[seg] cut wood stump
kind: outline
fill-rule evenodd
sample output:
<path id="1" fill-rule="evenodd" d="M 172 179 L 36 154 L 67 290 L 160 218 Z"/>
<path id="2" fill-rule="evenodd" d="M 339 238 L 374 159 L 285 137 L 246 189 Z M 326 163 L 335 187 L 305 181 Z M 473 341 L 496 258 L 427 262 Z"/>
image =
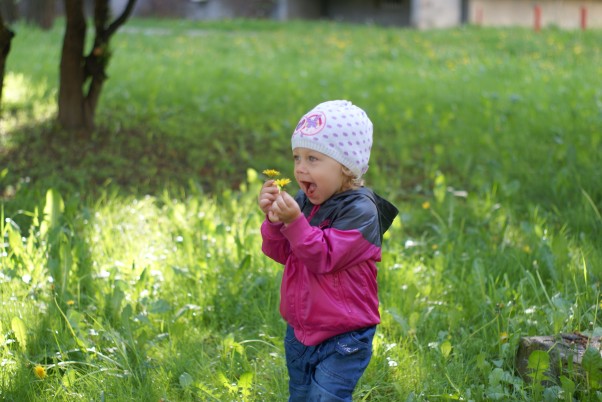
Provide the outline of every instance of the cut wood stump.
<path id="1" fill-rule="evenodd" d="M 553 381 L 557 383 L 561 375 L 570 376 L 583 376 L 582 361 L 583 356 L 588 348 L 596 348 L 600 354 L 601 344 L 601 337 L 589 337 L 580 333 L 571 333 L 567 334 L 560 334 L 556 336 L 544 336 L 522 337 L 517 351 L 515 364 L 519 375 L 528 383 L 532 380 L 529 375 L 528 360 L 532 352 L 539 350 L 547 352 L 550 358 L 550 367 L 546 375 Z"/>

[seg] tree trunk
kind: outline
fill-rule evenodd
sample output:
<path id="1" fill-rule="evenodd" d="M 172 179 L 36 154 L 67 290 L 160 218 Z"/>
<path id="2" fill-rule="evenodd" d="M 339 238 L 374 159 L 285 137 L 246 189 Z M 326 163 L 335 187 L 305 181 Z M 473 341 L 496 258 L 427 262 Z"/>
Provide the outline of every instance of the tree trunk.
<path id="1" fill-rule="evenodd" d="M 531 382 L 530 371 L 528 367 L 529 358 L 534 351 L 538 350 L 543 351 L 548 353 L 550 360 L 549 371 L 545 374 L 554 382 L 558 382 L 559 377 L 562 375 L 568 376 L 576 373 L 583 376 L 582 363 L 583 357 L 588 348 L 594 348 L 600 351 L 601 343 L 600 337 L 588 337 L 578 333 L 573 334 L 562 334 L 558 336 L 544 336 L 522 337 L 517 351 L 515 364 L 518 374 L 527 382 Z"/>
<path id="2" fill-rule="evenodd" d="M 0 9 L 0 112 L 1 110 L 2 92 L 5 69 L 6 60 L 8 56 L 12 39 L 14 37 L 14 33 L 5 26 L 1 11 Z"/>
<path id="3" fill-rule="evenodd" d="M 104 82 L 107 78 L 106 70 L 110 56 L 108 49 L 110 38 L 128 18 L 137 0 L 129 0 L 122 15 L 109 25 L 109 0 L 95 0 L 94 14 L 95 34 L 94 44 L 88 55 L 84 57 L 86 23 L 83 5 L 81 0 L 64 0 L 67 23 L 63 44 L 60 69 L 59 108 L 58 119 L 61 126 L 67 130 L 73 132 L 80 138 L 88 139 L 94 128 L 94 117 Z"/>
<path id="4" fill-rule="evenodd" d="M 60 65 L 60 75 L 58 117 L 59 123 L 66 129 L 70 131 L 79 131 L 91 128 L 91 124 L 84 117 L 84 99 L 83 88 L 84 82 L 83 57 L 86 29 L 86 24 L 82 2 L 78 0 L 65 0 L 66 28 L 63 43 Z"/>

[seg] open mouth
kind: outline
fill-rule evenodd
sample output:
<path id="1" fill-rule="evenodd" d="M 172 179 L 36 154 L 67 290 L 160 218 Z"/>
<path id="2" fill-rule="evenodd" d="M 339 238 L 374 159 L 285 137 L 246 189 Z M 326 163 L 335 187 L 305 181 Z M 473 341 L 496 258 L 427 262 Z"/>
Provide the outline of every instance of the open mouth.
<path id="1" fill-rule="evenodd" d="M 315 192 L 316 188 L 317 187 L 315 183 L 303 181 L 300 183 L 303 188 L 303 190 L 308 196 L 312 196 Z"/>

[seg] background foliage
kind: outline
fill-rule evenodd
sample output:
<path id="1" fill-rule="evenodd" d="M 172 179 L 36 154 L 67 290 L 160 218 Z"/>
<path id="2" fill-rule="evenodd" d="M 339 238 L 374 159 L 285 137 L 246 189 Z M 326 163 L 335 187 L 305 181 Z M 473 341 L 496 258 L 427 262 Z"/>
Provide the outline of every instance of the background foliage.
<path id="1" fill-rule="evenodd" d="M 8 65 L 0 140 L 1 233 L 0 394 L 5 400 L 284 400 L 287 384 L 281 339 L 284 327 L 277 311 L 281 267 L 261 256 L 259 230 L 262 218 L 254 202 L 261 180 L 256 172 L 273 167 L 292 177 L 289 136 L 301 115 L 323 99 L 347 98 L 365 109 L 375 124 L 375 140 L 367 183 L 398 206 L 401 212 L 386 240 L 379 276 L 383 322 L 376 337 L 374 358 L 356 393 L 357 400 L 601 400 L 600 359 L 590 358 L 583 376 L 575 371 L 544 387 L 539 384 L 544 372 L 533 370 L 534 384 L 516 376 L 514 357 L 520 336 L 578 331 L 588 335 L 601 335 L 600 297 L 602 210 L 602 57 L 600 32 L 470 28 L 421 31 L 325 23 L 231 21 L 218 23 L 133 20 L 114 37 L 109 76 L 97 116 L 99 127 L 91 142 L 71 141 L 54 126 L 61 34 L 60 23 L 49 33 L 18 25 Z M 42 377 L 32 369 L 43 367 Z"/>

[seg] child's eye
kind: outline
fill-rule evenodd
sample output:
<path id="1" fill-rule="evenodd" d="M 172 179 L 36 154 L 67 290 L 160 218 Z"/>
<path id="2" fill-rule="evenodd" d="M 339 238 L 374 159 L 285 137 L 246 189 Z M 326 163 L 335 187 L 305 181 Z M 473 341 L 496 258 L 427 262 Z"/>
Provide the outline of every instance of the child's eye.
<path id="1" fill-rule="evenodd" d="M 311 163 L 312 162 L 319 160 L 314 156 L 309 156 L 308 159 Z"/>

